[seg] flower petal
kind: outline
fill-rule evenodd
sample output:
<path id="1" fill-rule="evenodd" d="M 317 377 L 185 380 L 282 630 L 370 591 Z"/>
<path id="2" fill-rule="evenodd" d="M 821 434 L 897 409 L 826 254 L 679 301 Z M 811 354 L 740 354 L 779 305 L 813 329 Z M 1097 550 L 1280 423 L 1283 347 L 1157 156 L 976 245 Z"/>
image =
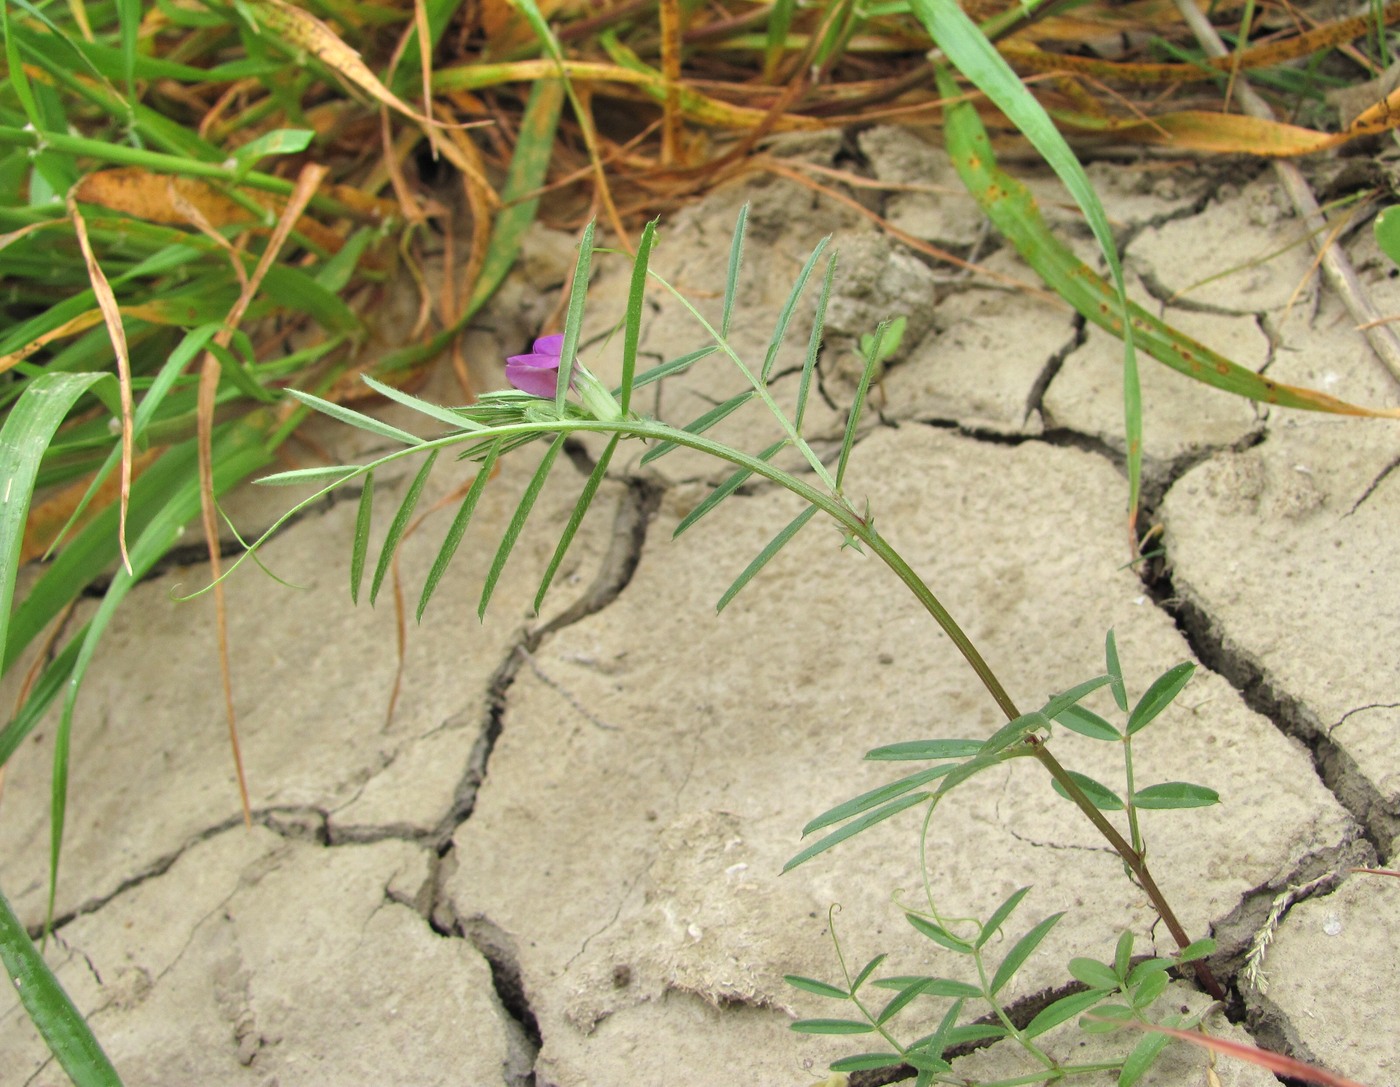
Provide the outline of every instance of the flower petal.
<path id="1" fill-rule="evenodd" d="M 538 338 L 534 341 L 533 348 L 534 353 L 552 356 L 557 360 L 561 356 L 564 334 L 554 334 Z"/>
<path id="2" fill-rule="evenodd" d="M 515 388 L 537 397 L 553 399 L 557 388 L 558 372 L 558 358 L 553 358 L 546 366 L 535 363 L 539 356 L 528 355 L 514 357 L 507 360 L 506 377 Z"/>

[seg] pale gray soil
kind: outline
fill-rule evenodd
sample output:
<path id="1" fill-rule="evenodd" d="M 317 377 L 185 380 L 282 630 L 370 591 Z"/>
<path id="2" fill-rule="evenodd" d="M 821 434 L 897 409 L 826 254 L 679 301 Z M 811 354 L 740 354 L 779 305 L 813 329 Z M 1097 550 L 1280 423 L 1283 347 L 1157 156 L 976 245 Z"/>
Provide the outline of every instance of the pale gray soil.
<path id="1" fill-rule="evenodd" d="M 848 964 L 888 950 L 887 973 L 963 972 L 966 965 L 913 932 L 898 904 L 920 902 L 917 814 L 901 816 L 783 876 L 808 818 L 901 772 L 861 760 L 869 748 L 903 740 L 990 735 L 997 708 L 931 621 L 885 568 L 815 521 L 718 617 L 712 606 L 732 579 L 798 508 L 786 492 L 751 486 L 674 543 L 672 529 L 726 471 L 680 452 L 645 468 L 625 446 L 540 617 L 528 605 L 598 443 L 587 440 L 557 466 L 482 624 L 475 617 L 480 580 L 538 454 L 533 447 L 506 462 L 421 627 L 410 627 L 401 700 L 385 723 L 396 663 L 393 594 L 355 609 L 346 592 L 355 501 L 322 505 L 279 534 L 262 558 L 290 589 L 246 568 L 228 585 L 234 678 L 257 827 L 242 828 L 225 734 L 210 603 L 172 600 L 208 582 L 206 566 L 175 567 L 135 591 L 113 626 L 79 700 L 53 964 L 130 1085 L 801 1085 L 822 1079 L 832 1058 L 880 1045 L 790 1033 L 793 1017 L 847 1015 L 845 1007 L 786 987 L 788 972 L 839 981 L 828 908 Z M 1398 1084 L 1400 881 L 1351 869 L 1396 863 L 1399 618 L 1400 423 L 1274 410 L 1195 385 L 1144 357 L 1148 524 L 1162 524 L 1161 559 L 1128 567 L 1118 347 L 1059 304 L 928 264 L 854 215 L 783 181 L 725 190 L 663 224 L 655 265 L 715 316 L 736 210 L 753 203 L 735 344 L 757 368 L 789 284 L 822 234 L 843 254 L 808 434 L 827 452 L 839 442 L 858 336 L 892 313 L 910 317 L 905 347 L 873 395 L 847 486 L 963 625 L 1024 709 L 1102 670 L 1104 633 L 1115 628 L 1132 697 L 1180 659 L 1201 664 L 1186 692 L 1134 745 L 1138 784 L 1188 779 L 1220 791 L 1219 807 L 1143 814 L 1154 873 L 1191 934 L 1220 941 L 1213 968 L 1233 988 L 1233 1022 L 1213 1014 L 1212 1032 L 1282 1048 L 1375 1087 Z M 1094 166 L 1141 301 L 1243 365 L 1365 405 L 1396 406 L 1400 392 L 1311 269 L 1311 253 L 1267 172 L 1222 165 L 1183 167 Z M 1006 990 L 1023 1013 L 1066 981 L 1070 956 L 1110 958 L 1119 931 L 1134 929 L 1140 953 L 1173 949 L 1118 860 L 1027 759 L 970 782 L 939 807 L 929 833 L 930 883 L 945 917 L 985 916 L 1017 886 L 1034 885 L 1000 947 L 1052 912 L 1067 914 Z M 52 724 L 11 760 L 0 805 L 0 883 L 29 923 L 43 917 Z M 572 239 L 537 231 L 529 258 L 467 343 L 485 388 L 500 385 L 500 361 L 538 333 L 572 261 Z M 969 202 L 952 194 L 862 195 L 905 230 L 1029 283 L 1033 274 L 983 233 Z M 713 360 L 645 392 L 641 409 L 681 423 L 743 387 L 733 370 Z M 957 184 L 938 153 L 903 131 L 864 133 L 857 147 L 881 179 Z M 11 997 L 0 1010 L 0 1084 L 65 1082 Z M 641 349 L 650 363 L 706 343 L 675 301 L 656 292 Z M 1381 312 L 1400 313 L 1400 283 L 1363 230 L 1346 243 Z M 603 336 L 621 316 L 629 268 L 602 261 L 590 296 L 589 335 Z M 452 514 L 441 510 L 405 546 L 400 570 L 411 607 Z M 1061 729 L 1051 743 L 1064 763 L 1122 787 L 1115 752 Z M 1206 1055 L 1173 1048 L 1146 1083 L 1204 1084 Z M 964 1059 L 963 1075 L 1007 1078 L 1035 1071 L 1002 1045 Z M 753 404 L 720 432 L 756 452 L 777 434 Z M 1064 1060 L 1123 1052 L 1133 1040 L 1088 1044 L 1071 1024 L 1049 1043 Z M 269 522 L 289 493 L 242 495 L 230 506 L 247 531 Z M 1050 216 L 1087 257 L 1092 246 L 1049 181 L 1034 181 Z M 780 395 L 794 393 L 811 302 L 778 362 Z M 469 468 L 445 460 L 420 508 L 461 486 Z M 382 534 L 408 475 L 382 479 L 375 531 Z M 342 457 L 370 453 L 357 435 L 329 426 L 318 433 Z M 1220 1083 L 1269 1083 L 1260 1070 L 1220 1058 Z M 611 376 L 621 348 L 598 341 L 582 357 Z M 944 1005 L 930 1000 L 900 1037 L 911 1042 Z M 1166 1003 L 1195 1007 L 1204 999 L 1183 980 Z"/>

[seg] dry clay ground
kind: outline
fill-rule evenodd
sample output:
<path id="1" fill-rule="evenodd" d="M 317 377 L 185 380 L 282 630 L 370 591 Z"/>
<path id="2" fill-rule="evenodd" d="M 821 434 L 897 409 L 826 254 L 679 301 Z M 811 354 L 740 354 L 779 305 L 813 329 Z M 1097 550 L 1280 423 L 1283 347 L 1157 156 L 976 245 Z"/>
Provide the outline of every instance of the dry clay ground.
<path id="1" fill-rule="evenodd" d="M 540 617 L 528 604 L 597 444 L 583 442 L 555 472 L 483 624 L 474 615 L 480 578 L 537 455 L 532 447 L 506 463 L 421 627 L 410 629 L 402 700 L 386 725 L 395 659 L 393 604 L 351 607 L 346 583 L 355 501 L 324 503 L 280 533 L 262 556 L 291 589 L 245 568 L 228 586 L 235 681 L 257 826 L 241 826 L 223 724 L 209 603 L 171 599 L 207 583 L 206 566 L 173 567 L 135 592 L 110 633 L 80 700 L 52 962 L 130 1085 L 516 1085 L 807 1084 L 871 1039 L 812 1039 L 787 1030 L 793 1017 L 849 1013 L 784 985 L 785 972 L 838 980 L 828 907 L 848 963 L 888 950 L 887 972 L 965 975 L 966 964 L 915 933 L 898 904 L 919 901 L 918 818 L 910 812 L 784 876 L 806 819 L 901 769 L 860 761 L 868 748 L 908 739 L 988 736 L 999 723 L 995 707 L 924 613 L 886 570 L 816 521 L 717 618 L 714 601 L 797 507 L 787 493 L 752 487 L 672 543 L 673 526 L 724 473 L 695 455 L 619 463 Z M 1399 1083 L 1400 881 L 1352 869 L 1394 862 L 1400 787 L 1392 742 L 1400 716 L 1396 679 L 1400 424 L 1266 409 L 1201 388 L 1144 359 L 1148 510 L 1164 529 L 1165 561 L 1147 583 L 1126 556 L 1117 347 L 1062 307 L 992 281 L 938 273 L 851 213 L 783 181 L 726 190 L 665 224 L 655 263 L 714 313 L 737 207 L 754 203 L 735 341 L 756 365 L 789 284 L 817 239 L 830 230 L 843 256 L 811 434 L 833 449 L 853 367 L 850 339 L 893 312 L 909 315 L 906 347 L 884 378 L 854 457 L 848 486 L 966 628 L 1024 708 L 1101 671 L 1105 631 L 1115 628 L 1132 697 L 1177 660 L 1201 663 L 1187 691 L 1136 743 L 1138 783 L 1189 779 L 1220 791 L 1219 807 L 1143 815 L 1154 873 L 1191 933 L 1219 940 L 1215 969 L 1238 993 L 1236 1022 L 1211 1018 L 1216 1033 L 1285 1048 L 1375 1087 Z M 1396 386 L 1309 271 L 1310 253 L 1267 172 L 1135 165 L 1093 171 L 1122 236 L 1138 296 L 1240 363 L 1368 405 L 1400 402 Z M 1065 979 L 1070 956 L 1110 958 L 1119 931 L 1134 929 L 1139 953 L 1172 946 L 1117 860 L 1033 765 L 1017 760 L 966 785 L 940 807 L 929 833 L 930 882 L 945 916 L 985 916 L 1016 887 L 1033 886 L 999 947 L 1054 911 L 1068 912 L 1006 990 L 1023 1011 Z M 909 133 L 875 129 L 854 144 L 885 182 L 939 181 L 949 193 L 861 194 L 906 232 L 952 247 L 978 243 L 980 221 L 937 153 Z M 30 923 L 42 917 L 52 725 L 12 760 L 0 814 L 0 882 Z M 468 348 L 488 379 L 539 330 L 571 262 L 570 239 L 542 233 Z M 16 1003 L 0 1009 L 0 1080 L 7 1086 L 64 1082 Z M 649 390 L 644 409 L 683 422 L 742 386 L 714 360 Z M 673 301 L 656 294 L 641 346 L 647 359 L 671 358 L 706 342 Z M 1347 244 L 1382 312 L 1400 312 L 1400 286 L 1364 231 Z M 619 261 L 599 270 L 587 325 L 599 334 L 621 315 L 628 269 Z M 441 512 L 405 546 L 401 571 L 412 602 L 451 517 Z M 1060 731 L 1052 745 L 1069 766 L 1120 783 L 1109 747 Z M 1003 1045 L 967 1056 L 960 1072 L 993 1079 L 1035 1071 Z M 1205 1085 L 1206 1057 L 1169 1049 L 1149 1083 Z M 728 421 L 728 437 L 754 451 L 772 441 L 772 424 L 752 409 Z M 247 529 L 291 499 L 280 490 L 233 502 Z M 1062 1059 L 1104 1052 L 1068 1025 L 1048 1042 Z M 1037 182 L 1052 219 L 1089 252 L 1052 185 Z M 1220 1083 L 1269 1083 L 1255 1067 L 1220 1061 Z M 466 466 L 447 462 L 424 503 L 462 484 Z M 379 533 L 408 474 L 380 480 Z M 989 268 L 1030 279 L 1013 255 L 982 248 Z M 1268 922 L 1263 970 L 1244 976 L 1247 950 Z M 901 1036 L 911 1041 L 944 1006 L 928 998 Z M 325 429 L 339 456 L 367 453 L 351 431 Z M 1204 998 L 1179 981 L 1167 1004 L 1196 1007 Z M 839 145 L 815 142 L 802 153 L 830 163 Z M 584 352 L 607 373 L 617 345 Z"/>

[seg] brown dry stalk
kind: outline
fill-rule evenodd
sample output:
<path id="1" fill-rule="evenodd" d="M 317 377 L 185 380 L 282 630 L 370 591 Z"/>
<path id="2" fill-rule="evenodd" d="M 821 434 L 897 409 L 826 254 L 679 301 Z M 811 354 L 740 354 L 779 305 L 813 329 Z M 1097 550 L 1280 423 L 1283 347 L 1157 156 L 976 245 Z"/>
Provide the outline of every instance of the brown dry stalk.
<path id="1" fill-rule="evenodd" d="M 233 698 L 227 629 L 226 603 L 221 580 L 221 558 L 212 464 L 212 437 L 215 401 L 222 366 L 213 351 L 206 351 L 202 359 L 197 399 L 197 436 L 202 522 L 210 564 L 215 600 L 217 639 L 226 717 L 245 824 L 252 826 L 251 808 L 237 731 L 236 712 Z M 227 347 L 261 283 L 291 233 L 298 218 L 316 191 L 328 171 L 324 166 L 308 163 L 302 170 L 269 242 L 213 342 L 221 348 Z"/>
<path id="2" fill-rule="evenodd" d="M 1311 189 L 1297 166 L 1288 161 L 1276 160 L 1273 168 L 1319 251 L 1325 278 L 1343 302 L 1356 324 L 1363 327 L 1367 341 L 1394 381 L 1400 385 L 1400 340 L 1389 325 L 1377 322 L 1381 317 L 1340 246 L 1328 240 L 1326 221 Z M 1226 55 L 1225 46 L 1209 21 L 1190 0 L 1176 0 L 1178 9 L 1204 50 L 1217 57 Z M 1252 117 L 1274 121 L 1273 109 L 1243 80 L 1238 89 L 1240 104 Z"/>
<path id="3" fill-rule="evenodd" d="M 1285 39 L 1213 55 L 1198 63 L 1142 63 L 1110 61 L 1046 51 L 1031 42 L 1016 40 L 999 43 L 998 50 L 1017 68 L 1043 72 L 1056 71 L 1090 75 L 1102 79 L 1141 84 L 1186 83 L 1210 80 L 1220 73 L 1283 64 L 1350 41 L 1366 34 L 1376 26 L 1376 18 L 1369 14 L 1334 21 Z M 1380 21 L 1387 27 L 1400 21 L 1400 2 L 1392 2 L 1382 11 Z"/>

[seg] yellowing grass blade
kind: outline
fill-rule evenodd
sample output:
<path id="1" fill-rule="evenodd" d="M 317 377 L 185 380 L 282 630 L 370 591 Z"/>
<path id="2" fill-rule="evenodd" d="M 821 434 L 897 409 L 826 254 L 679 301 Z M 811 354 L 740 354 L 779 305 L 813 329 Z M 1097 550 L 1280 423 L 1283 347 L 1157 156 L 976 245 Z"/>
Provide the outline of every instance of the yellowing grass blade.
<path id="1" fill-rule="evenodd" d="M 1120 337 L 1124 333 L 1117 292 L 1055 237 L 1046 224 L 1028 188 L 997 166 L 988 137 L 972 105 L 964 102 L 948 108 L 945 144 L 961 179 L 987 215 L 1047 284 L 1086 318 Z M 1204 383 L 1253 400 L 1294 408 L 1360 416 L 1400 417 L 1400 409 L 1375 409 L 1354 405 L 1320 392 L 1273 381 L 1233 362 L 1168 325 L 1139 305 L 1128 303 L 1135 343 L 1145 352 L 1175 370 Z"/>
<path id="2" fill-rule="evenodd" d="M 358 86 L 376 100 L 430 127 L 438 123 L 419 113 L 385 86 L 363 61 L 358 52 L 345 43 L 322 21 L 303 9 L 280 0 L 261 0 L 253 7 L 264 26 L 280 35 L 290 45 L 304 50 Z"/>
<path id="3" fill-rule="evenodd" d="M 120 496 L 119 545 L 125 570 L 131 574 L 132 567 L 127 547 L 126 528 L 131 482 L 134 440 L 132 419 L 133 409 L 132 376 L 124 327 L 115 296 L 94 254 L 87 233 L 86 224 L 71 193 L 67 200 L 69 216 L 72 220 L 87 269 L 90 281 L 110 337 L 116 358 L 121 404 L 121 444 L 122 450 Z"/>
<path id="4" fill-rule="evenodd" d="M 1223 114 L 1204 111 L 1181 111 L 1144 118 L 1112 118 L 1056 111 L 1051 114 L 1065 127 L 1086 132 L 1109 134 L 1134 142 L 1164 144 L 1177 148 L 1220 153 L 1239 153 L 1271 157 L 1292 157 L 1330 149 L 1362 136 L 1372 135 L 1400 125 L 1400 116 L 1395 111 L 1400 104 L 1400 93 L 1396 93 L 1393 102 L 1381 102 L 1361 115 L 1346 129 L 1337 133 L 1326 133 L 1290 124 L 1245 115 Z"/>

